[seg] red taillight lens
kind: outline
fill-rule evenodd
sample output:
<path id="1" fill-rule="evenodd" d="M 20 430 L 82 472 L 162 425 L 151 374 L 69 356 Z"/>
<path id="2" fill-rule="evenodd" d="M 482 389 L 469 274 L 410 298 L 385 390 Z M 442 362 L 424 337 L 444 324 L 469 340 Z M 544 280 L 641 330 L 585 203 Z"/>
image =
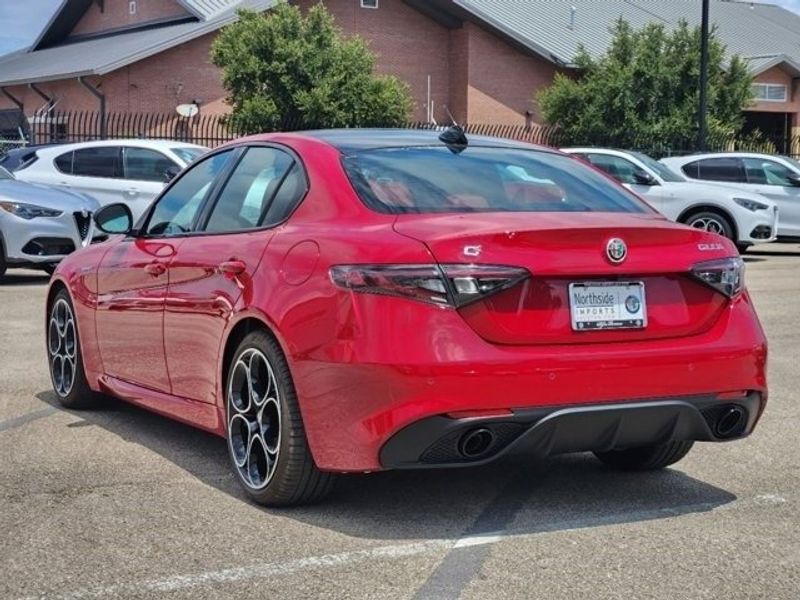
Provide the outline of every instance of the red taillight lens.
<path id="1" fill-rule="evenodd" d="M 330 271 L 331 279 L 337 286 L 357 292 L 397 296 L 445 306 L 460 307 L 515 285 L 530 275 L 525 268 L 493 265 L 469 265 L 447 264 L 443 265 L 344 265 L 332 267 Z"/>
<path id="2" fill-rule="evenodd" d="M 692 274 L 701 281 L 730 298 L 734 297 L 744 289 L 744 279 L 745 265 L 742 259 L 738 257 L 727 258 L 704 262 L 695 265 L 692 269 Z"/>

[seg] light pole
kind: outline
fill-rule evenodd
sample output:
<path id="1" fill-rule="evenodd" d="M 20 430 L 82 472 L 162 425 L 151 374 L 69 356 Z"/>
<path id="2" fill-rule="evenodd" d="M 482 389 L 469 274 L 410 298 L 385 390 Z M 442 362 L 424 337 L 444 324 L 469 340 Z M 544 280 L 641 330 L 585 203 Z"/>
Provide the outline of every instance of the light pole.
<path id="1" fill-rule="evenodd" d="M 709 6 L 710 0 L 702 0 L 701 39 L 700 78 L 698 121 L 698 149 L 703 152 L 706 148 L 707 136 L 707 98 L 708 76 L 708 49 L 709 27 Z"/>

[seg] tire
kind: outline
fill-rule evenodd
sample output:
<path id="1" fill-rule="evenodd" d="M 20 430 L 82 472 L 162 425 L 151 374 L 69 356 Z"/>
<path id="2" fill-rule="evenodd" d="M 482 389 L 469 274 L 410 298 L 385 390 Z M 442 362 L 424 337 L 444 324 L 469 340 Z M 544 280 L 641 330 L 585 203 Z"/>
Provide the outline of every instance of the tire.
<path id="1" fill-rule="evenodd" d="M 689 452 L 693 445 L 694 441 L 674 441 L 666 444 L 594 453 L 599 460 L 612 468 L 630 471 L 646 471 L 663 469 L 681 460 Z"/>
<path id="2" fill-rule="evenodd" d="M 7 265 L 5 255 L 5 250 L 2 241 L 0 241 L 0 280 L 5 274 L 7 269 Z"/>
<path id="3" fill-rule="evenodd" d="M 83 367 L 79 336 L 73 304 L 66 290 L 62 289 L 56 295 L 48 308 L 47 335 L 46 341 L 49 372 L 54 391 L 61 405 L 69 409 L 83 409 L 95 406 L 102 396 L 89 388 Z"/>
<path id="4" fill-rule="evenodd" d="M 308 444 L 295 390 L 287 362 L 277 342 L 266 331 L 254 331 L 247 335 L 239 345 L 227 371 L 225 393 L 227 438 L 230 461 L 234 472 L 245 491 L 256 503 L 273 507 L 282 507 L 313 503 L 319 501 L 331 491 L 336 475 L 320 471 L 315 463 Z"/>
<path id="5" fill-rule="evenodd" d="M 57 266 L 56 264 L 44 264 L 40 266 L 41 270 L 48 274 L 48 275 L 52 276 Z"/>
<path id="6" fill-rule="evenodd" d="M 734 227 L 730 220 L 727 216 L 720 212 L 712 210 L 705 210 L 691 214 L 685 218 L 684 223 L 692 227 L 700 229 L 721 235 L 736 243 L 737 241 L 734 231 Z"/>
<path id="7" fill-rule="evenodd" d="M 751 246 L 751 244 L 745 243 L 740 243 L 736 244 L 737 249 L 740 254 L 741 255 L 745 254 L 747 251 Z"/>

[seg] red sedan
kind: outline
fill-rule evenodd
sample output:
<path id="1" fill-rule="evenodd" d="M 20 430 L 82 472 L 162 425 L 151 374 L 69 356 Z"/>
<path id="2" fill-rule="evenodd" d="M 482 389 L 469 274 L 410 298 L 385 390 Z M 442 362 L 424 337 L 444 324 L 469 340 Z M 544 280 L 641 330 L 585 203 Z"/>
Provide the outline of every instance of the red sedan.
<path id="1" fill-rule="evenodd" d="M 446 131 L 348 130 L 255 136 L 216 149 L 179 175 L 135 225 L 125 205 L 110 205 L 95 215 L 98 227 L 114 236 L 64 259 L 52 280 L 47 301 L 47 350 L 53 387 L 63 405 L 77 409 L 108 393 L 227 438 L 233 472 L 255 502 L 286 505 L 318 500 L 330 489 L 335 473 L 478 465 L 515 452 L 534 457 L 589 450 L 610 466 L 638 470 L 663 468 L 683 458 L 694 442 L 739 439 L 751 433 L 766 404 L 766 340 L 743 282 L 744 266 L 734 246 L 723 237 L 669 222 L 638 198 L 594 170 L 556 151 L 505 140 L 465 136 L 456 128 Z"/>

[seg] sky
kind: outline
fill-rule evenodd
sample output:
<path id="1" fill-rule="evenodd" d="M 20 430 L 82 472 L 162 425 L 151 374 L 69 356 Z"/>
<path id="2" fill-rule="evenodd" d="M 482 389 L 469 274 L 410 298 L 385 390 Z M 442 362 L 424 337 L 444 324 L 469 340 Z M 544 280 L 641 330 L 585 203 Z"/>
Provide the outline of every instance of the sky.
<path id="1" fill-rule="evenodd" d="M 26 47 L 34 40 L 62 0 L 0 0 L 0 56 Z M 800 13 L 800 0 L 768 0 L 768 2 L 780 5 L 795 12 Z"/>

